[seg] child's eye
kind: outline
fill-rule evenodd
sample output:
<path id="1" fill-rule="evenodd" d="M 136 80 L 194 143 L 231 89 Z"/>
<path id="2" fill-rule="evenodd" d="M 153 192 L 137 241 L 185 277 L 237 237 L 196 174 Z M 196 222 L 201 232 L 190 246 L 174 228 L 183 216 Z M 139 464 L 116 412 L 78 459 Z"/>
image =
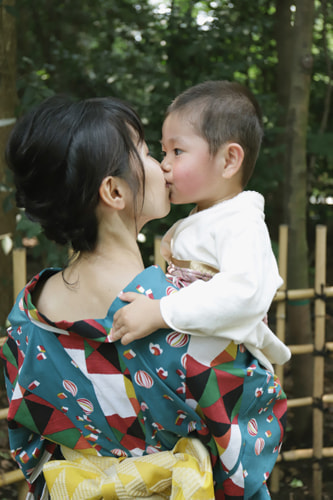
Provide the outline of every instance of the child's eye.
<path id="1" fill-rule="evenodd" d="M 162 158 L 164 158 L 166 156 L 166 152 L 162 150 L 161 153 Z"/>
<path id="2" fill-rule="evenodd" d="M 176 156 L 180 155 L 182 152 L 182 150 L 178 148 L 175 148 L 174 151 Z"/>

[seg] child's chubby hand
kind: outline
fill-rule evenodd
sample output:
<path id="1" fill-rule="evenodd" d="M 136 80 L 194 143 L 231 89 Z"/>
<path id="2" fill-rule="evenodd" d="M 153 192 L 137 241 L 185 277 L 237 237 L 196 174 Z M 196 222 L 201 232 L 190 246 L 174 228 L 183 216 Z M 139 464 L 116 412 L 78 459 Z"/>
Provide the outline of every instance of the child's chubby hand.
<path id="1" fill-rule="evenodd" d="M 155 331 L 160 328 L 168 328 L 168 326 L 164 321 L 160 311 L 160 300 L 151 299 L 144 295 L 133 292 L 121 292 L 118 297 L 123 301 L 130 303 L 123 307 L 116 312 L 113 319 L 112 333 L 111 337 L 113 341 L 121 339 L 121 343 L 126 345 L 135 340 L 146 337 Z"/>

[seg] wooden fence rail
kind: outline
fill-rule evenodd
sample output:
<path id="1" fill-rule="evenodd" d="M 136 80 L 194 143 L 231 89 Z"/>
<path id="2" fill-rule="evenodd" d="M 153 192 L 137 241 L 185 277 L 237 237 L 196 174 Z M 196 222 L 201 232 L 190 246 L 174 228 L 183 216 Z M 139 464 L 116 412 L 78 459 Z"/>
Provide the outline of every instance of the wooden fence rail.
<path id="1" fill-rule="evenodd" d="M 324 426 L 324 414 L 322 410 L 323 405 L 333 404 L 333 394 L 325 394 L 324 380 L 325 364 L 325 354 L 333 353 L 333 342 L 325 341 L 326 315 L 326 300 L 333 296 L 333 286 L 326 286 L 326 226 L 316 226 L 315 281 L 313 289 L 293 290 L 287 290 L 287 265 L 288 231 L 287 226 L 280 226 L 279 241 L 279 270 L 284 282 L 274 299 L 276 303 L 276 334 L 284 343 L 287 318 L 287 301 L 291 300 L 310 299 L 314 301 L 314 344 L 290 345 L 289 347 L 293 356 L 312 353 L 314 355 L 313 394 L 306 397 L 294 399 L 288 399 L 288 408 L 307 406 L 313 406 L 313 424 L 312 439 L 313 449 L 298 449 L 280 452 L 276 466 L 273 471 L 270 481 L 270 488 L 273 493 L 279 492 L 279 462 L 284 461 L 291 461 L 309 459 L 313 459 L 313 500 L 322 500 L 322 470 L 320 464 L 321 459 L 333 457 L 333 447 L 325 447 L 323 442 Z M 13 250 L 13 264 L 14 298 L 26 283 L 26 255 L 24 249 Z M 0 474 L 0 487 L 23 480 L 23 476 L 20 470 Z M 160 255 L 160 238 L 156 238 L 154 246 L 155 262 L 165 270 L 165 264 Z M 284 367 L 276 366 L 276 372 L 283 386 L 284 372 Z M 0 419 L 6 419 L 9 408 L 0 409 Z M 0 346 L 5 342 L 5 338 L 0 338 Z"/>

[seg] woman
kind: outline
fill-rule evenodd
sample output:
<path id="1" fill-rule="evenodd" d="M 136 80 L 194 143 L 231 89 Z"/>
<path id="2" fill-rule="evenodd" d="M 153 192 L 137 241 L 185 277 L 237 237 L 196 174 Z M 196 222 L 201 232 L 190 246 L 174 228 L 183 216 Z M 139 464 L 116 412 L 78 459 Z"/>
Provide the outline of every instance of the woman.
<path id="1" fill-rule="evenodd" d="M 46 269 L 32 280 L 20 294 L 9 318 L 11 324 L 8 341 L 2 351 L 6 369 L 6 381 L 10 405 L 8 417 L 11 449 L 28 480 L 33 499 L 46 494 L 42 472 L 43 465 L 52 497 L 61 498 L 57 492 L 59 478 L 69 464 L 69 489 L 81 488 L 87 477 L 96 482 L 88 488 L 101 488 L 95 497 L 78 494 L 77 498 L 117 498 L 108 491 L 116 488 L 114 480 L 110 486 L 103 464 L 108 468 L 130 456 L 130 464 L 138 460 L 146 496 L 157 493 L 173 499 L 178 486 L 172 477 L 187 464 L 199 472 L 204 468 L 198 489 L 192 480 L 190 493 L 183 492 L 183 498 L 212 498 L 212 479 L 202 443 L 209 449 L 214 471 L 215 498 L 224 498 L 225 491 L 231 496 L 239 496 L 247 477 L 258 476 L 257 484 L 248 490 L 253 498 L 274 465 L 283 433 L 281 421 L 287 407 L 281 389 L 250 355 L 233 344 L 220 355 L 219 339 L 201 339 L 165 330 L 127 346 L 112 341 L 112 318 L 117 309 L 125 304 L 117 297 L 120 291 L 136 291 L 158 299 L 175 290 L 158 267 L 144 268 L 136 240 L 138 232 L 147 221 L 167 215 L 169 208 L 169 193 L 158 163 L 149 155 L 140 120 L 130 107 L 114 98 L 94 99 L 74 103 L 58 96 L 46 101 L 19 122 L 11 134 L 6 153 L 7 161 L 14 174 L 18 206 L 24 207 L 28 216 L 41 224 L 47 236 L 61 244 L 70 244 L 77 255 L 64 270 Z M 240 448 L 246 453 L 253 447 L 263 459 L 253 470 L 242 471 Z M 161 463 L 148 480 L 146 470 L 162 457 L 167 457 L 169 472 L 160 475 Z M 238 429 L 247 427 L 254 413 L 247 439 Z M 95 467 L 101 458 L 103 470 L 97 480 Z M 188 436 L 199 438 L 188 453 Z M 125 479 L 122 485 L 128 496 L 137 497 L 138 493 L 129 492 Z M 243 398 L 244 385 L 256 398 Z M 82 479 L 74 479 L 76 469 L 85 471 Z M 110 476 L 125 477 L 118 469 Z M 171 449 L 177 461 L 169 462 Z M 155 490 L 165 482 L 164 492 Z M 196 453 L 196 463 L 190 462 Z"/>

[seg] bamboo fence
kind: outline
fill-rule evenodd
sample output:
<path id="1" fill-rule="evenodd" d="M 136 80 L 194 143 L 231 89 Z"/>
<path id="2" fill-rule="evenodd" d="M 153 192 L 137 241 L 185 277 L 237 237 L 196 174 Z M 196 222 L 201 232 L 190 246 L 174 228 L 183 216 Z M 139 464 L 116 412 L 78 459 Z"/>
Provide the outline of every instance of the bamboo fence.
<path id="1" fill-rule="evenodd" d="M 309 459 L 313 461 L 313 500 L 321 500 L 323 487 L 321 461 L 326 458 L 333 458 L 333 447 L 325 447 L 323 439 L 324 433 L 324 407 L 333 403 L 333 394 L 325 394 L 324 380 L 325 364 L 325 355 L 333 352 L 333 342 L 325 341 L 326 313 L 326 300 L 333 297 L 333 286 L 326 286 L 326 243 L 327 231 L 326 226 L 316 226 L 315 275 L 314 289 L 292 290 L 286 290 L 287 279 L 288 226 L 281 225 L 279 235 L 279 270 L 284 282 L 274 298 L 276 305 L 276 334 L 284 342 L 287 318 L 287 301 L 309 299 L 314 300 L 314 344 L 288 345 L 293 356 L 312 353 L 314 355 L 313 394 L 306 397 L 294 399 L 288 399 L 288 408 L 312 406 L 313 415 L 312 448 L 308 449 L 296 449 L 281 452 L 270 479 L 270 488 L 273 493 L 278 493 L 280 484 L 279 475 L 279 463 Z M 15 249 L 13 253 L 13 277 L 14 299 L 26 283 L 26 249 Z M 0 473 L 0 487 L 23 480 L 23 475 L 20 469 L 5 473 Z M 165 263 L 160 254 L 160 238 L 156 238 L 154 244 L 155 262 L 165 270 Z M 276 366 L 276 372 L 283 386 L 284 372 L 284 367 Z M 9 408 L 0 409 L 0 419 L 6 419 Z M 0 338 L 0 347 L 4 342 L 6 338 Z"/>
<path id="2" fill-rule="evenodd" d="M 316 229 L 315 264 L 315 281 L 313 289 L 299 290 L 286 290 L 287 273 L 288 227 L 283 225 L 280 229 L 279 240 L 279 270 L 284 282 L 273 300 L 277 301 L 276 312 L 276 335 L 285 342 L 285 331 L 287 316 L 287 300 L 314 299 L 314 344 L 290 345 L 289 347 L 293 356 L 311 353 L 314 355 L 313 384 L 313 394 L 307 397 L 292 399 L 288 399 L 288 408 L 308 406 L 312 406 L 313 417 L 312 443 L 314 448 L 308 449 L 299 449 L 282 452 L 278 459 L 278 463 L 282 461 L 293 461 L 303 459 L 312 459 L 313 463 L 312 467 L 313 471 L 312 483 L 314 500 L 322 500 L 322 470 L 321 463 L 322 459 L 333 457 L 333 447 L 324 447 L 323 439 L 324 433 L 324 406 L 333 403 L 333 394 L 324 394 L 325 355 L 333 351 L 333 342 L 325 342 L 326 316 L 326 301 L 329 297 L 333 297 L 333 287 L 326 286 L 326 246 L 327 230 L 326 226 L 318 225 Z M 279 468 L 277 464 L 272 473 L 270 486 L 272 492 L 279 492 Z M 279 366 L 275 370 L 283 386 L 284 371 L 283 367 Z"/>

